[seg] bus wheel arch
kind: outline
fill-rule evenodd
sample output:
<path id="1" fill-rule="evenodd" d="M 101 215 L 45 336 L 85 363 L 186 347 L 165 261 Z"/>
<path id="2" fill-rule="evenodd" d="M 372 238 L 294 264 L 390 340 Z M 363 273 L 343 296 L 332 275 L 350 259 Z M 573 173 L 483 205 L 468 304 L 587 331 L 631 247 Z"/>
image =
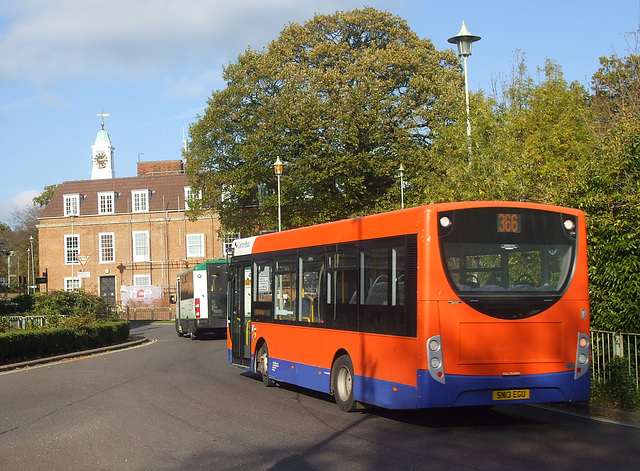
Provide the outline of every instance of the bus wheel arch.
<path id="1" fill-rule="evenodd" d="M 334 396 L 336 403 L 342 411 L 347 412 L 355 411 L 357 405 L 354 396 L 354 388 L 355 377 L 353 363 L 349 355 L 345 350 L 337 353 L 332 366 L 331 375 L 331 392 Z"/>
<path id="2" fill-rule="evenodd" d="M 256 349 L 255 362 L 255 372 L 261 375 L 263 383 L 266 387 L 271 387 L 275 385 L 274 381 L 269 377 L 269 356 L 267 342 L 261 339 L 258 344 Z"/>

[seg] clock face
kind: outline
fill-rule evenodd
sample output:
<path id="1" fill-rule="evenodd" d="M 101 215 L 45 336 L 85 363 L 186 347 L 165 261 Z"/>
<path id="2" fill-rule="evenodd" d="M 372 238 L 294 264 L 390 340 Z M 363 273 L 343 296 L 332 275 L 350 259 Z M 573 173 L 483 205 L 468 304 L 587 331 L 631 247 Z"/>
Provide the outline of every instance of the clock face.
<path id="1" fill-rule="evenodd" d="M 98 168 L 105 168 L 107 164 L 107 159 L 108 161 L 106 154 L 102 151 L 100 151 L 95 155 L 94 160 L 95 163 Z"/>

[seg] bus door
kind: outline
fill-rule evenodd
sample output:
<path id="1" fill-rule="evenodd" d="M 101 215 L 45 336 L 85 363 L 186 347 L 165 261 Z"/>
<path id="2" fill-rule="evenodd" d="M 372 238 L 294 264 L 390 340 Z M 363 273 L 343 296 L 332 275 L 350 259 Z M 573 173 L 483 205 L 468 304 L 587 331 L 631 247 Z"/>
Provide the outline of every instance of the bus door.
<path id="1" fill-rule="evenodd" d="M 236 365 L 245 366 L 251 366 L 251 267 L 248 262 L 234 265 L 230 270 L 231 278 L 229 283 L 230 287 L 230 331 L 232 347 L 232 363 Z"/>

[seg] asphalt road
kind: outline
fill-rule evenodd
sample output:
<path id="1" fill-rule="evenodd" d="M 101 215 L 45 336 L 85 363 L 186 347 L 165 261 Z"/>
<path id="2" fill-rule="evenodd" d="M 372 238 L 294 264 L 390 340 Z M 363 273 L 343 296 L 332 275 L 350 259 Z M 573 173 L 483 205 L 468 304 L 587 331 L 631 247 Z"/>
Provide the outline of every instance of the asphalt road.
<path id="1" fill-rule="evenodd" d="M 365 408 L 354 413 L 342 413 L 329 397 L 290 387 L 265 388 L 259 378 L 227 364 L 226 339 L 195 341 L 177 337 L 172 325 L 151 324 L 134 327 L 131 332 L 156 340 L 144 346 L 13 371 L 0 373 L 0 470 L 138 470 L 161 469 L 334 470 L 411 469 L 440 470 L 618 470 L 638 469 L 640 458 L 640 429 L 636 426 L 530 406 L 500 406 L 490 410 L 385 411 Z"/>

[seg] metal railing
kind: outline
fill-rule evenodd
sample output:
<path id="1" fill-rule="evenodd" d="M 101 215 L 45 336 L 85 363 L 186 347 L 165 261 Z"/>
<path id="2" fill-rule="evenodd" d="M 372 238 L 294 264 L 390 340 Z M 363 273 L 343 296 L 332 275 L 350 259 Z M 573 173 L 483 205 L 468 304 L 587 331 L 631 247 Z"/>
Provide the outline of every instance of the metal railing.
<path id="1" fill-rule="evenodd" d="M 640 361 L 640 334 L 628 333 L 620 333 L 595 330 L 591 330 L 591 376 L 593 382 L 604 383 L 610 379 L 610 374 L 609 365 L 614 357 L 624 357 L 628 362 L 628 367 L 629 375 L 635 379 L 636 387 L 640 387 L 640 373 L 639 369 Z"/>
<path id="2" fill-rule="evenodd" d="M 46 316 L 19 316 L 2 316 L 2 323 L 8 322 L 9 330 L 18 330 L 23 329 L 38 328 L 43 327 L 46 323 Z"/>

